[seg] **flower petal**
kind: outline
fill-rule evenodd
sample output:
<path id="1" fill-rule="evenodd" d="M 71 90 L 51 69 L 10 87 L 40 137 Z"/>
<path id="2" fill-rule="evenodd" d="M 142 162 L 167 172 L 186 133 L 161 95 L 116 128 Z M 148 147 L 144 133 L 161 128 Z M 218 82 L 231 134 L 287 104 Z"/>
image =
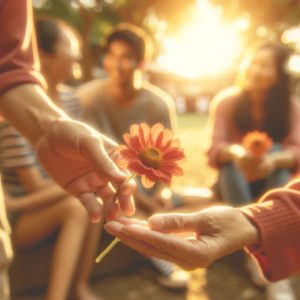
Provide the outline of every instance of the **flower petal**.
<path id="1" fill-rule="evenodd" d="M 156 139 L 160 132 L 164 131 L 165 130 L 162 124 L 160 123 L 156 123 L 155 125 L 151 127 L 151 135 Z"/>
<path id="2" fill-rule="evenodd" d="M 123 138 L 124 142 L 128 145 L 130 145 L 131 139 L 131 138 L 130 134 L 126 133 L 124 135 L 123 133 Z"/>
<path id="3" fill-rule="evenodd" d="M 165 130 L 162 124 L 161 123 L 157 123 L 152 127 L 151 128 L 149 138 L 151 145 L 154 146 L 156 145 L 156 141 L 160 133 L 165 131 Z"/>
<path id="4" fill-rule="evenodd" d="M 142 175 L 141 180 L 142 185 L 146 188 L 150 188 L 154 186 L 155 182 L 151 181 L 146 175 Z"/>
<path id="5" fill-rule="evenodd" d="M 152 169 L 153 176 L 154 175 L 157 179 L 158 180 L 163 181 L 167 183 L 169 183 L 171 180 L 171 178 L 173 174 L 170 172 L 169 171 L 165 172 L 163 170 L 159 169 Z"/>
<path id="6" fill-rule="evenodd" d="M 129 148 L 125 145 L 118 145 L 116 149 L 120 152 L 125 149 L 127 149 Z"/>
<path id="7" fill-rule="evenodd" d="M 160 148 L 162 152 L 165 152 L 169 151 L 170 148 L 172 144 L 172 140 L 169 140 L 165 143 L 163 140 L 162 144 Z"/>
<path id="8" fill-rule="evenodd" d="M 128 161 L 125 159 L 118 159 L 116 162 L 117 166 L 121 169 L 127 169 L 128 167 Z"/>
<path id="9" fill-rule="evenodd" d="M 163 172 L 168 172 L 173 175 L 176 176 L 182 176 L 184 172 L 182 171 L 184 170 L 175 163 L 171 163 L 169 164 L 165 163 L 167 164 L 162 165 L 160 169 Z"/>
<path id="10" fill-rule="evenodd" d="M 169 160 L 175 161 L 180 160 L 184 158 L 185 158 L 185 156 L 183 152 L 184 151 L 179 148 L 176 148 L 172 149 L 166 153 L 163 154 L 163 159 L 164 161 Z"/>
<path id="11" fill-rule="evenodd" d="M 162 149 L 166 148 L 164 147 L 169 147 L 172 143 L 173 136 L 173 132 L 169 129 L 165 129 L 164 132 L 164 138 L 161 145 Z"/>
<path id="12" fill-rule="evenodd" d="M 138 174 L 139 175 L 147 174 L 152 172 L 150 168 L 144 165 L 141 161 L 137 160 L 133 160 L 135 161 L 129 161 L 128 164 L 128 169 L 133 172 Z"/>
<path id="13" fill-rule="evenodd" d="M 133 136 L 135 137 L 131 137 L 130 144 L 131 142 L 131 146 L 130 148 L 137 154 L 141 153 L 144 149 L 144 148 L 141 144 L 140 140 L 138 136 Z"/>
<path id="14" fill-rule="evenodd" d="M 139 127 L 139 135 L 140 141 L 144 148 L 148 145 L 149 139 L 150 130 L 149 126 L 145 123 L 141 123 Z"/>
<path id="15" fill-rule="evenodd" d="M 133 138 L 133 136 L 138 136 L 139 132 L 139 126 L 138 124 L 134 124 L 130 126 L 130 134 Z"/>
<path id="16" fill-rule="evenodd" d="M 132 150 L 128 148 L 126 149 L 124 149 L 120 151 L 121 155 L 126 159 L 137 159 L 137 154 Z"/>
<path id="17" fill-rule="evenodd" d="M 162 143 L 164 139 L 164 131 L 161 131 L 158 136 L 155 142 L 155 147 L 160 148 Z"/>

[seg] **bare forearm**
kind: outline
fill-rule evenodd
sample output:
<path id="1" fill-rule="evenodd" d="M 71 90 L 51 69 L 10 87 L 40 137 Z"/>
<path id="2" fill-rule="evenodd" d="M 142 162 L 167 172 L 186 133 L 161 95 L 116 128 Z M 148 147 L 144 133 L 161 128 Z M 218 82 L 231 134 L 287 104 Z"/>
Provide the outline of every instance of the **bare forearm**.
<path id="1" fill-rule="evenodd" d="M 280 169 L 281 168 L 294 169 L 292 168 L 296 167 L 296 160 L 292 152 L 291 152 L 287 150 L 286 151 L 282 151 L 269 154 L 274 161 L 275 163 L 276 168 Z"/>
<path id="2" fill-rule="evenodd" d="M 12 201 L 14 202 L 13 209 L 16 210 L 22 210 L 33 209 L 50 204 L 51 203 L 57 201 L 63 197 L 67 195 L 67 193 L 55 183 L 52 183 L 48 185 L 25 196 L 21 197 L 17 199 L 10 199 L 11 203 Z"/>
<path id="3" fill-rule="evenodd" d="M 43 135 L 52 122 L 54 122 L 59 119 L 68 119 L 67 115 L 53 104 L 41 87 L 34 84 L 25 84 L 12 89 L 0 97 L 0 109 L 5 118 L 17 128 L 31 143 L 35 144 L 39 138 Z"/>
<path id="4" fill-rule="evenodd" d="M 241 146 L 235 144 L 230 146 L 225 146 L 221 149 L 220 150 L 218 154 L 218 160 L 220 164 L 223 164 L 228 163 L 234 160 L 235 156 L 239 156 L 243 155 L 245 151 L 244 150 Z"/>

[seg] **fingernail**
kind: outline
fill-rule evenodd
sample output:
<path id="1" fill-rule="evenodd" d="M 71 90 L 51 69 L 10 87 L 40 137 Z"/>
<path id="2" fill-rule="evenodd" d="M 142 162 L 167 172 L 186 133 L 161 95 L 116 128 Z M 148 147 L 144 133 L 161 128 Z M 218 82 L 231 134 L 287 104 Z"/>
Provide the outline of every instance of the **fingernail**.
<path id="1" fill-rule="evenodd" d="M 164 229 L 165 225 L 164 219 L 162 217 L 154 216 L 155 217 L 151 217 L 148 221 L 148 223 L 151 229 L 158 230 Z"/>
<path id="2" fill-rule="evenodd" d="M 115 221 L 111 221 L 107 223 L 104 226 L 105 230 L 109 232 L 110 233 L 120 232 L 122 230 L 123 226 L 121 223 Z"/>
<path id="3" fill-rule="evenodd" d="M 91 219 L 91 223 L 96 224 L 100 222 L 101 220 L 100 216 L 99 218 L 97 217 L 98 218 L 92 217 Z"/>
<path id="4" fill-rule="evenodd" d="M 91 222 L 94 223 L 99 223 L 101 220 L 101 215 L 99 214 L 91 214 L 90 217 Z"/>
<path id="5" fill-rule="evenodd" d="M 117 169 L 116 169 L 112 171 L 112 175 L 115 177 L 121 177 L 124 178 L 122 177 L 126 178 L 126 174 L 123 172 Z"/>

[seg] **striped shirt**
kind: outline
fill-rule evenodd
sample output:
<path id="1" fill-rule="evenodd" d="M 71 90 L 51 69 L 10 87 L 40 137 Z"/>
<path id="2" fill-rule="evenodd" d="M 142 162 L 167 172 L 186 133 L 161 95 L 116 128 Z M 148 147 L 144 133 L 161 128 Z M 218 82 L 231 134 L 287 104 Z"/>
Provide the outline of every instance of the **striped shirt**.
<path id="1" fill-rule="evenodd" d="M 5 191 L 12 196 L 17 197 L 27 194 L 26 189 L 18 175 L 17 169 L 35 166 L 39 169 L 41 176 L 48 179 L 48 175 L 38 161 L 34 149 L 28 141 L 12 126 L 7 122 L 5 121 L 0 124 L 0 166 L 3 186 Z M 79 100 L 69 88 L 59 92 L 60 97 L 57 105 L 67 113 L 67 114 L 76 119 L 81 119 L 81 109 Z"/>

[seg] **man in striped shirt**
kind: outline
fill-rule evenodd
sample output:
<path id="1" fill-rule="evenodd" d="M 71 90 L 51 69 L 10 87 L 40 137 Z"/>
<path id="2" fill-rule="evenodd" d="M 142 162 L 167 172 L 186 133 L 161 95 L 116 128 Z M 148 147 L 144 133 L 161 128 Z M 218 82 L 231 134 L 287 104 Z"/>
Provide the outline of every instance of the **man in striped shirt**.
<path id="1" fill-rule="evenodd" d="M 131 196 L 133 188 L 129 185 L 121 185 L 125 182 L 127 175 L 121 172 L 107 154 L 108 149 L 113 149 L 116 145 L 91 128 L 71 119 L 51 102 L 41 87 L 43 81 L 38 70 L 38 61 L 36 53 L 36 47 L 32 21 L 32 9 L 30 0 L 12 1 L 6 1 L 0 0 L 0 27 L 3 34 L 0 35 L 0 111 L 6 119 L 10 121 L 36 148 L 40 159 L 50 175 L 63 187 L 73 195 L 79 198 L 86 208 L 92 220 L 97 223 L 100 219 L 102 207 L 97 195 L 103 196 L 104 203 L 111 199 L 113 193 L 108 184 L 111 180 L 118 186 L 123 186 L 120 190 L 120 198 L 124 204 L 122 208 L 125 213 L 133 213 L 134 205 Z M 6 271 L 12 255 L 9 238 L 9 231 L 2 199 L 1 197 L 0 207 L 0 300 L 9 299 L 9 291 Z"/>

